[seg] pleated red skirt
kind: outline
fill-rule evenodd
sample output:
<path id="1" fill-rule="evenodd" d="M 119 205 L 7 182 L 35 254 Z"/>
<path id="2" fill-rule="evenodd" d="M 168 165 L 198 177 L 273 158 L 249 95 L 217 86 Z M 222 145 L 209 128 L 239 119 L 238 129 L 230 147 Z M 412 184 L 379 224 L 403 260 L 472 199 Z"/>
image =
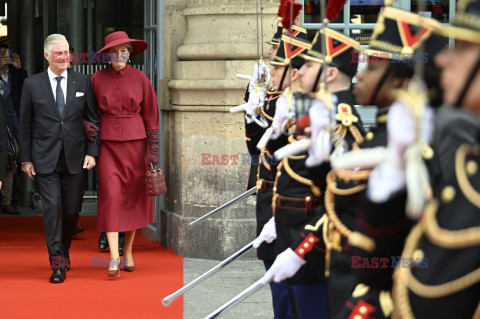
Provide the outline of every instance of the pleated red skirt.
<path id="1" fill-rule="evenodd" d="M 154 223 L 153 206 L 153 198 L 145 195 L 145 178 L 147 154 L 147 144 L 146 140 L 121 141 L 106 141 L 102 140 L 99 155 L 97 159 L 98 177 L 98 185 L 97 232 L 117 232 L 134 230 L 145 227 L 150 223 Z"/>

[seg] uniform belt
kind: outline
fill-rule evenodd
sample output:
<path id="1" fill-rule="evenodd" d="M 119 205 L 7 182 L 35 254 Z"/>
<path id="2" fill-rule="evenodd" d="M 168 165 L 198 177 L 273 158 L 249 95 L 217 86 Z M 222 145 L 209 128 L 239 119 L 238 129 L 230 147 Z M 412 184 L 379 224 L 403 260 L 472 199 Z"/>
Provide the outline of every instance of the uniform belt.
<path id="1" fill-rule="evenodd" d="M 275 194 L 275 205 L 276 209 L 295 209 L 304 210 L 306 214 L 310 214 L 312 210 L 320 205 L 320 199 L 314 198 L 312 195 L 308 194 L 303 198 L 288 197 L 277 194 Z"/>
<path id="2" fill-rule="evenodd" d="M 259 179 L 257 183 L 257 188 L 263 190 L 263 191 L 272 192 L 274 187 L 274 183 L 275 182 L 262 179 Z"/>

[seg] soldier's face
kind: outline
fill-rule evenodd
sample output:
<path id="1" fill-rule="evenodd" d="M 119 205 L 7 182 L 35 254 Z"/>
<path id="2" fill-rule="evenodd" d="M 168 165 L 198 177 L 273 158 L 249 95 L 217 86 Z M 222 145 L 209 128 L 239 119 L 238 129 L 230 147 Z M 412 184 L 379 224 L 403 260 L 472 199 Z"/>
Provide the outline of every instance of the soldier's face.
<path id="1" fill-rule="evenodd" d="M 274 65 L 274 66 L 270 73 L 272 85 L 275 90 L 283 90 L 283 86 L 282 88 L 279 87 L 285 68 L 284 66 Z M 283 85 L 284 87 L 286 83 L 284 82 L 288 82 L 287 79 L 288 73 L 284 81 Z"/>
<path id="2" fill-rule="evenodd" d="M 389 63 L 375 62 L 370 61 L 367 67 L 356 75 L 358 82 L 354 86 L 353 92 L 356 98 L 356 102 L 360 105 L 368 105 L 375 101 L 378 107 L 383 107 L 389 105 L 384 105 L 382 96 L 388 90 L 388 86 L 386 82 L 382 85 L 382 88 L 377 96 L 374 96 L 376 87 L 388 67 Z"/>
<path id="3" fill-rule="evenodd" d="M 464 88 L 466 83 L 480 56 L 480 45 L 464 41 L 457 40 L 454 48 L 450 49 L 445 49 L 436 56 L 435 62 L 441 70 L 441 84 L 444 93 L 443 96 L 444 102 L 450 105 L 455 106 Z M 480 100 L 480 72 L 477 73 L 464 98 L 461 106 L 465 108 L 475 110 L 480 114 L 478 101 Z"/>
<path id="4" fill-rule="evenodd" d="M 273 59 L 273 56 L 274 58 L 278 50 L 278 47 L 280 46 L 273 44 L 275 45 L 272 45 L 268 51 L 268 55 L 270 59 Z"/>
<path id="5" fill-rule="evenodd" d="M 302 92 L 307 93 L 312 92 L 315 81 L 319 71 L 321 67 L 321 63 L 312 61 L 307 61 L 300 69 L 299 73 L 300 75 L 300 87 Z"/>

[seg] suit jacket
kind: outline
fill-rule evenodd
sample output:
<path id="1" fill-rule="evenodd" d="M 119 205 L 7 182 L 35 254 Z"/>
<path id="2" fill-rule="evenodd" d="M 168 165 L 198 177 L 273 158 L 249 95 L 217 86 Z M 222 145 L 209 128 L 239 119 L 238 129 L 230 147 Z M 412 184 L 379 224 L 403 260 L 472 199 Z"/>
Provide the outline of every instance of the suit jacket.
<path id="1" fill-rule="evenodd" d="M 100 141 L 100 134 L 92 141 L 86 140 L 83 128 L 83 118 L 100 127 L 98 109 L 94 97 L 90 81 L 86 75 L 69 70 L 66 97 L 66 106 L 62 117 L 56 105 L 47 71 L 31 76 L 25 80 L 22 92 L 20 107 L 20 157 L 22 162 L 33 162 L 36 172 L 42 174 L 49 174 L 55 169 L 62 145 L 64 148 L 66 163 L 69 173 L 74 174 L 81 172 L 85 154 L 93 156 L 98 156 Z"/>
<path id="2" fill-rule="evenodd" d="M 6 125 L 5 113 L 4 112 L 0 112 L 0 181 L 3 182 L 5 178 L 7 168 L 8 148 L 8 139 Z M 0 101 L 0 104 L 4 102 Z"/>

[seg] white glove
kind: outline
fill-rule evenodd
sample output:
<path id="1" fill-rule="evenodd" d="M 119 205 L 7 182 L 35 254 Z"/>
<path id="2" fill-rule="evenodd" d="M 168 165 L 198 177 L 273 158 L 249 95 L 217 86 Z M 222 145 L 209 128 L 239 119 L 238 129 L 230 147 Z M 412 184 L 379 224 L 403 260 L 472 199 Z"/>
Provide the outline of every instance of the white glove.
<path id="1" fill-rule="evenodd" d="M 281 95 L 278 99 L 276 103 L 275 113 L 274 118 L 272 122 L 272 127 L 274 131 L 271 139 L 276 139 L 282 134 L 281 130 L 283 125 L 286 120 L 295 116 L 295 99 L 292 97 L 289 110 L 289 101 L 285 95 Z"/>
<path id="2" fill-rule="evenodd" d="M 251 123 L 253 117 L 256 117 L 256 112 L 257 108 L 262 107 L 264 103 L 267 89 L 263 86 L 260 90 L 260 95 L 257 91 L 255 87 L 249 86 L 249 98 L 247 103 L 231 108 L 230 111 L 232 113 L 245 112 L 247 116 L 247 122 Z"/>
<path id="3" fill-rule="evenodd" d="M 277 237 L 276 231 L 276 227 L 274 217 L 272 217 L 263 227 L 261 232 L 257 238 L 253 241 L 253 247 L 257 249 L 263 242 L 270 243 L 274 241 Z"/>
<path id="4" fill-rule="evenodd" d="M 266 273 L 261 280 L 264 285 L 269 282 L 273 279 L 274 282 L 278 283 L 295 275 L 300 268 L 307 262 L 299 256 L 290 248 L 285 250 L 285 251 L 278 255 L 270 269 Z"/>
<path id="5" fill-rule="evenodd" d="M 388 113 L 387 127 L 388 135 L 388 139 L 389 159 L 401 167 L 405 167 L 405 153 L 407 148 L 412 145 L 415 140 L 415 119 L 410 108 L 400 101 L 397 100 L 391 107 Z M 430 143 L 433 137 L 433 111 L 430 107 L 426 106 L 421 119 L 420 128 L 420 141 L 423 143 Z"/>
<path id="6" fill-rule="evenodd" d="M 316 98 L 309 110 L 310 123 L 312 131 L 311 134 L 311 145 L 309 149 L 309 156 L 306 161 L 306 166 L 309 167 L 320 165 L 323 161 L 327 159 L 330 152 L 330 138 L 329 133 L 323 130 L 330 124 L 330 113 L 328 108 L 324 102 Z"/>
<path id="7" fill-rule="evenodd" d="M 414 145 L 415 141 L 415 119 L 410 109 L 400 101 L 396 101 L 389 110 L 387 124 L 388 140 L 386 152 L 386 161 L 378 165 L 373 171 L 368 183 L 368 193 L 372 201 L 379 203 L 385 202 L 395 193 L 405 188 L 407 180 L 406 175 L 407 158 L 406 153 L 409 148 L 414 147 L 418 148 L 418 145 Z M 433 137 L 433 111 L 430 107 L 426 106 L 421 119 L 420 144 L 429 143 Z M 414 199 L 417 212 L 421 204 L 418 204 L 420 200 L 417 197 Z M 417 164 L 411 165 L 418 172 L 417 167 L 423 173 L 424 169 Z M 419 184 L 420 192 L 415 195 L 423 196 L 422 191 L 423 185 Z"/>
<path id="8" fill-rule="evenodd" d="M 266 86 L 268 86 L 268 84 L 270 77 L 270 71 L 267 64 L 265 62 L 259 63 L 261 62 L 257 62 L 254 66 L 254 71 L 252 77 L 250 81 L 250 86 L 254 86 L 257 85 L 264 75 L 267 80 Z"/>

